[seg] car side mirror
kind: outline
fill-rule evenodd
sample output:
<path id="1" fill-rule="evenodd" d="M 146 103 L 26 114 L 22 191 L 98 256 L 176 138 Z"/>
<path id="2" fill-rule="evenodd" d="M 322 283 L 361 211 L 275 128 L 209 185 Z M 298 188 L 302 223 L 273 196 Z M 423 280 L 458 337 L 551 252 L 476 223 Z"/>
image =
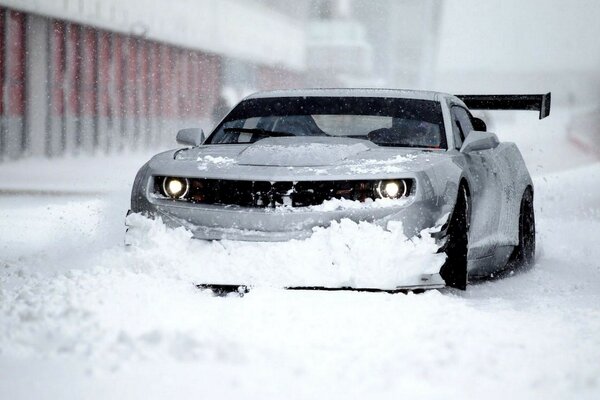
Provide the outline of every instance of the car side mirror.
<path id="1" fill-rule="evenodd" d="M 472 124 L 475 131 L 487 132 L 487 126 L 484 120 L 481 119 L 476 117 L 473 117 L 472 120 Z"/>
<path id="2" fill-rule="evenodd" d="M 197 146 L 201 145 L 204 141 L 205 137 L 203 130 L 199 128 L 188 128 L 179 130 L 176 137 L 176 141 L 180 144 L 193 146 Z"/>
<path id="3" fill-rule="evenodd" d="M 486 150 L 495 148 L 499 145 L 499 141 L 497 137 L 494 133 L 478 131 L 473 130 L 466 137 L 460 150 L 460 152 L 465 153 L 476 151 Z"/>

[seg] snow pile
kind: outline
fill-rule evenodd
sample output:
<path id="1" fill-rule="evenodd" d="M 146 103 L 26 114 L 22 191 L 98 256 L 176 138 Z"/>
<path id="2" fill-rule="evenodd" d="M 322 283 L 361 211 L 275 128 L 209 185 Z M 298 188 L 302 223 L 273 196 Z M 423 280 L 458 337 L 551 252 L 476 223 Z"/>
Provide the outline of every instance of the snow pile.
<path id="1" fill-rule="evenodd" d="M 365 210 L 381 208 L 398 207 L 402 207 L 407 205 L 413 200 L 406 198 L 393 199 L 387 198 L 380 198 L 375 200 L 368 198 L 364 201 L 333 198 L 322 202 L 321 204 L 303 207 L 292 207 L 291 200 L 287 202 L 288 198 L 283 198 L 284 204 L 282 205 L 278 205 L 272 209 L 265 209 L 265 212 L 270 212 L 283 213 L 288 212 L 293 213 L 295 212 L 300 213 L 309 211 L 312 212 L 329 212 L 343 210 Z"/>
<path id="2" fill-rule="evenodd" d="M 407 239 L 403 233 L 401 223 L 389 222 L 387 229 L 365 222 L 356 223 L 347 219 L 333 223 L 329 228 L 316 228 L 309 239 L 275 243 L 261 243 L 226 241 L 210 242 L 193 240 L 191 233 L 182 228 L 170 230 L 160 221 L 149 220 L 139 215 L 129 215 L 130 223 L 136 226 L 129 238 L 133 247 L 130 254 L 134 263 L 144 264 L 146 268 L 162 268 L 170 272 L 176 270 L 177 275 L 193 283 L 238 284 L 273 287 L 302 286 L 352 287 L 393 289 L 402 284 L 418 284 L 423 273 L 437 273 L 445 259 L 445 254 L 436 254 L 438 247 L 428 231 L 423 231 L 420 238 Z"/>
<path id="3" fill-rule="evenodd" d="M 325 201 L 321 204 L 307 207 L 312 211 L 320 211 L 327 212 L 339 210 L 356 209 L 371 209 L 376 208 L 399 207 L 405 206 L 411 201 L 405 198 L 397 199 L 382 198 L 373 200 L 371 199 L 366 199 L 362 202 L 357 200 L 341 199 L 334 198 Z"/>

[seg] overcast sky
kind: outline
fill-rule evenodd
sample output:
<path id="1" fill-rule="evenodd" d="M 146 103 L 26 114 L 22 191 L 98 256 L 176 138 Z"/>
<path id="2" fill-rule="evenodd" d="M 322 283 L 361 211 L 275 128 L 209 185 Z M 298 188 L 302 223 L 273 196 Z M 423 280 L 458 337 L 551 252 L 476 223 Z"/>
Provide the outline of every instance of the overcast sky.
<path id="1" fill-rule="evenodd" d="M 471 69 L 475 70 L 520 71 L 528 72 L 543 70 L 600 70 L 600 0 L 444 0 L 444 6 L 437 64 L 440 71 L 460 70 Z"/>

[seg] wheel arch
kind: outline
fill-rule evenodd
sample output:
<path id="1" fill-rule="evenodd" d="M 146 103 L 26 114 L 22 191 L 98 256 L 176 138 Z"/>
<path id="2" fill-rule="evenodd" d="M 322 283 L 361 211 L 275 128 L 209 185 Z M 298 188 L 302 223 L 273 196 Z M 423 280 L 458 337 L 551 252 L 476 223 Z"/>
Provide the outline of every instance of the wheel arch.
<path id="1" fill-rule="evenodd" d="M 440 275 L 445 282 L 447 286 L 465 290 L 468 284 L 468 280 L 469 224 L 471 209 L 470 189 L 468 181 L 465 177 L 461 177 L 458 181 L 456 188 L 456 195 L 451 214 L 445 226 L 445 233 L 446 237 L 442 249 L 447 255 L 446 261 L 440 269 Z"/>
<path id="2" fill-rule="evenodd" d="M 463 175 L 459 181 L 457 196 L 458 196 L 462 187 L 464 187 L 465 191 L 466 191 L 467 203 L 467 215 L 468 221 L 470 224 L 472 210 L 471 197 L 471 192 L 468 181 Z"/>
<path id="3" fill-rule="evenodd" d="M 461 186 L 462 187 L 464 187 L 467 193 L 467 197 L 470 198 L 471 196 L 468 180 L 464 176 L 460 178 L 459 184 L 458 186 L 460 191 Z"/>

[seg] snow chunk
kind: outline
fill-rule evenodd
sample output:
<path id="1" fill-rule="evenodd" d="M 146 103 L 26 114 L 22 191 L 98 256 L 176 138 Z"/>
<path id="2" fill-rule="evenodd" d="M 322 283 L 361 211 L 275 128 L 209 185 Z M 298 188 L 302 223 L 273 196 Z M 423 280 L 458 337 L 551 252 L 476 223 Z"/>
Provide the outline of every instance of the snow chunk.
<path id="1" fill-rule="evenodd" d="M 334 198 L 324 201 L 322 204 L 308 207 L 311 211 L 321 211 L 325 212 L 348 209 L 366 209 L 392 207 L 398 207 L 406 205 L 409 201 L 408 199 L 375 199 L 377 200 L 367 199 L 363 202 L 357 200 L 339 199 Z"/>
<path id="2" fill-rule="evenodd" d="M 383 172 L 388 173 L 393 173 L 404 172 L 405 170 L 401 165 L 415 160 L 418 157 L 412 153 L 407 155 L 398 155 L 392 158 L 383 160 L 369 159 L 361 161 L 355 165 L 350 165 L 350 170 L 354 173 L 379 173 Z"/>
<path id="3" fill-rule="evenodd" d="M 267 209 L 265 211 L 279 212 L 283 213 L 288 212 L 305 212 L 309 211 L 320 212 L 328 212 L 353 209 L 354 210 L 371 209 L 393 207 L 400 207 L 405 206 L 413 200 L 407 198 L 395 199 L 390 199 L 386 198 L 376 199 L 375 200 L 368 198 L 364 201 L 332 198 L 324 201 L 322 204 L 303 207 L 293 207 L 291 200 L 287 197 L 283 197 L 284 204 L 277 206 L 271 210 Z"/>
<path id="4" fill-rule="evenodd" d="M 219 168 L 220 167 L 227 167 L 233 165 L 236 161 L 233 159 L 228 157 L 204 155 L 205 156 L 199 156 L 197 160 L 198 162 L 198 170 L 207 170 L 210 166 Z"/>

